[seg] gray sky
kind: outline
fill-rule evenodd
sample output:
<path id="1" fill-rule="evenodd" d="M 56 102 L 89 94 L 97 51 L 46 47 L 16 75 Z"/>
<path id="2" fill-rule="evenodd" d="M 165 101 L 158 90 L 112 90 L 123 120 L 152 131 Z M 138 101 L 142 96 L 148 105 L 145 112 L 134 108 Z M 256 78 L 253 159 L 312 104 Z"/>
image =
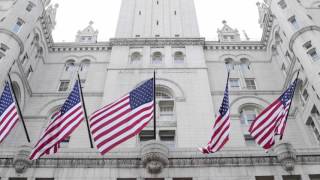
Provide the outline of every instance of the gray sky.
<path id="1" fill-rule="evenodd" d="M 69 41 L 74 41 L 77 31 L 86 27 L 90 20 L 94 21 L 93 27 L 99 30 L 99 34 L 98 41 L 107 41 L 115 35 L 115 33 L 121 0 L 52 0 L 52 3 L 58 3 L 59 7 L 57 13 L 57 24 L 53 33 L 54 42 Z M 206 38 L 208 40 L 217 40 L 217 28 L 222 28 L 222 20 L 226 20 L 232 28 L 237 28 L 241 34 L 241 38 L 245 40 L 242 30 L 246 31 L 251 40 L 260 40 L 262 31 L 259 26 L 258 21 L 258 12 L 256 4 L 257 0 L 195 0 L 198 21 L 199 23 L 201 36 Z"/>

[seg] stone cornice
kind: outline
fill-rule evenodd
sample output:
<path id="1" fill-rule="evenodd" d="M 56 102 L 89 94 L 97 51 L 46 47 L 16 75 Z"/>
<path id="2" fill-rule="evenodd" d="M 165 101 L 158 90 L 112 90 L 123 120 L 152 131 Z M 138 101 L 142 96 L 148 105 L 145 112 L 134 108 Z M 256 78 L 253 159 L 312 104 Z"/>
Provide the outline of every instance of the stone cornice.
<path id="1" fill-rule="evenodd" d="M 69 52 L 86 51 L 110 51 L 112 48 L 109 42 L 88 43 L 69 42 L 67 43 L 56 43 L 50 48 L 50 52 Z"/>
<path id="2" fill-rule="evenodd" d="M 276 155 L 262 155 L 254 156 L 256 155 L 234 156 L 219 156 L 211 157 L 202 155 L 195 157 L 181 157 L 177 158 L 173 157 L 169 157 L 168 168 L 195 167 L 213 167 L 256 166 L 282 166 L 278 160 Z M 71 157 L 67 158 L 42 158 L 38 160 L 33 161 L 30 168 L 143 168 L 143 164 L 140 157 L 131 157 L 115 158 L 111 157 L 105 158 L 93 158 L 85 157 L 81 158 L 75 157 Z M 316 154 L 311 154 L 307 155 L 301 154 L 297 154 L 296 164 L 305 165 L 313 165 L 315 164 L 320 165 L 320 153 Z M 0 167 L 13 167 L 13 160 L 14 158 L 10 156 L 0 157 Z"/>
<path id="3" fill-rule="evenodd" d="M 33 92 L 31 96 L 34 97 L 65 97 L 70 93 L 64 92 L 42 92 L 44 93 L 38 92 Z M 83 95 L 87 97 L 101 97 L 103 96 L 103 92 L 84 92 Z"/>
<path id="4" fill-rule="evenodd" d="M 243 95 L 282 95 L 280 94 L 284 91 L 280 90 L 279 91 L 271 90 L 269 91 L 265 90 L 267 91 L 257 90 L 239 90 L 237 91 L 230 91 L 229 94 L 234 95 L 240 95 L 238 96 Z M 213 96 L 220 96 L 224 95 L 224 91 L 212 91 L 211 94 Z"/>
<path id="5" fill-rule="evenodd" d="M 205 39 L 203 38 L 112 38 L 114 39 L 110 39 L 110 45 L 113 46 L 187 46 L 185 45 L 203 46 L 205 43 Z"/>
<path id="6" fill-rule="evenodd" d="M 250 41 L 232 42 L 226 42 L 210 41 L 206 41 L 204 47 L 205 50 L 222 51 L 220 50 L 229 51 L 236 51 L 234 50 L 241 51 L 262 51 L 266 50 L 266 45 L 259 41 Z"/>

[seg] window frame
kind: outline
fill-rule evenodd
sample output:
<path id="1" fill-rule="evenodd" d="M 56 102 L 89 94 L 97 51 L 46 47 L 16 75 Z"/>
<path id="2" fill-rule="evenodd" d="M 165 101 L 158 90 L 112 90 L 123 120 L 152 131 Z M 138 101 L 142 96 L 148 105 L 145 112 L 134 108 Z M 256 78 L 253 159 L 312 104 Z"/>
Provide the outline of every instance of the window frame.
<path id="1" fill-rule="evenodd" d="M 70 86 L 70 80 L 60 80 L 60 82 L 58 88 L 58 92 L 65 92 L 69 90 Z"/>
<path id="2" fill-rule="evenodd" d="M 22 28 L 23 24 L 25 24 L 25 21 L 23 20 L 24 19 L 18 18 L 12 29 L 13 32 L 15 33 L 19 33 Z"/>
<path id="3" fill-rule="evenodd" d="M 241 90 L 241 85 L 240 78 L 230 78 L 229 81 L 229 88 L 233 90 Z M 236 84 L 233 82 L 237 82 L 237 87 L 236 85 L 235 87 Z"/>
<path id="4" fill-rule="evenodd" d="M 256 82 L 254 78 L 245 78 L 246 89 L 247 88 L 249 90 L 257 90 L 257 87 Z M 250 83 L 254 82 L 253 83 L 253 84 Z"/>

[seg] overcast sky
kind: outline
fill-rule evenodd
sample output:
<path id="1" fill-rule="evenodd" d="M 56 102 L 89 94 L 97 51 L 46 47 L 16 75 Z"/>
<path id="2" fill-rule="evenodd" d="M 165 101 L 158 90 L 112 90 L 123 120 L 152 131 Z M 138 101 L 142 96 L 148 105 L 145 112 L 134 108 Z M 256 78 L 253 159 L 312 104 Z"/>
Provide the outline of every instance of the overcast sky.
<path id="1" fill-rule="evenodd" d="M 114 37 L 120 8 L 121 0 L 52 0 L 52 3 L 58 3 L 59 7 L 57 13 L 57 24 L 53 33 L 54 42 L 59 42 L 64 41 L 69 42 L 75 40 L 75 36 L 78 30 L 85 28 L 91 20 L 94 21 L 93 27 L 99 30 L 99 34 L 98 41 L 107 41 L 111 38 Z M 256 4 L 257 0 L 195 0 L 198 21 L 199 23 L 201 36 L 206 38 L 208 40 L 217 40 L 217 28 L 222 28 L 222 20 L 226 20 L 228 24 L 233 28 L 237 28 L 241 34 L 241 38 L 244 39 L 243 30 L 245 30 L 251 40 L 260 40 L 262 31 L 258 23 L 258 12 Z"/>

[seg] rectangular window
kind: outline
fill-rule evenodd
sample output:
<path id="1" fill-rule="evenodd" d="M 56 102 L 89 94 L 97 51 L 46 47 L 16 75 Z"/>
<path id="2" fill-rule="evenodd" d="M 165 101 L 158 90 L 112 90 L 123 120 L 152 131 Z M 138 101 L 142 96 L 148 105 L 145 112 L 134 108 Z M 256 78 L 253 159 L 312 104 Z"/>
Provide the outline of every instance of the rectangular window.
<path id="1" fill-rule="evenodd" d="M 256 146 L 256 143 L 253 137 L 250 136 L 252 135 L 246 134 L 244 136 L 245 142 L 247 146 Z"/>
<path id="2" fill-rule="evenodd" d="M 274 180 L 274 176 L 256 176 L 255 179 L 258 180 Z"/>
<path id="3" fill-rule="evenodd" d="M 69 143 L 70 142 L 70 138 L 72 137 L 69 136 L 63 140 L 62 139 L 62 143 Z"/>
<path id="4" fill-rule="evenodd" d="M 140 142 L 142 142 L 152 140 L 154 139 L 154 131 L 152 130 L 144 130 L 140 132 L 139 136 Z"/>
<path id="5" fill-rule="evenodd" d="M 5 52 L 10 48 L 8 46 L 2 43 L 1 42 L 0 49 L 1 51 Z"/>
<path id="6" fill-rule="evenodd" d="M 232 89 L 236 89 L 236 90 L 240 89 L 240 82 L 239 78 L 232 78 L 230 79 L 229 80 L 230 88 Z"/>
<path id="7" fill-rule="evenodd" d="M 309 49 L 313 46 L 312 45 L 311 41 L 307 41 L 309 42 L 304 43 L 303 47 L 308 50 Z"/>
<path id="8" fill-rule="evenodd" d="M 310 55 L 313 61 L 318 61 L 320 58 L 320 57 L 317 52 L 315 48 L 313 48 L 311 49 L 306 53 Z"/>
<path id="9" fill-rule="evenodd" d="M 30 79 L 31 76 L 33 71 L 32 67 L 30 66 L 27 72 L 27 77 L 26 75 L 27 79 Z"/>
<path id="10" fill-rule="evenodd" d="M 54 178 L 35 178 L 35 180 L 54 180 Z"/>
<path id="11" fill-rule="evenodd" d="M 247 89 L 252 90 L 256 90 L 256 86 L 255 81 L 254 79 L 248 79 L 246 78 L 245 80 Z"/>
<path id="12" fill-rule="evenodd" d="M 161 100 L 160 102 L 159 100 L 160 115 L 172 115 L 174 110 L 174 101 L 172 100 Z"/>
<path id="13" fill-rule="evenodd" d="M 320 180 L 320 174 L 316 174 L 314 175 L 309 175 L 310 180 Z"/>
<path id="14" fill-rule="evenodd" d="M 70 81 L 68 80 L 61 80 L 60 83 L 58 91 L 61 92 L 67 91 L 69 87 Z"/>
<path id="15" fill-rule="evenodd" d="M 35 4 L 29 1 L 28 3 L 29 3 L 26 8 L 27 11 L 30 12 L 31 12 L 33 7 L 35 7 Z"/>
<path id="16" fill-rule="evenodd" d="M 144 180 L 166 180 L 163 178 L 147 178 Z"/>
<path id="17" fill-rule="evenodd" d="M 286 2 L 284 1 L 286 0 L 280 0 L 278 3 L 279 6 L 283 9 L 285 9 L 287 6 Z"/>
<path id="18" fill-rule="evenodd" d="M 19 32 L 21 28 L 24 23 L 25 22 L 21 19 L 19 17 L 16 23 L 13 27 L 12 31 L 15 33 L 18 33 Z"/>
<path id="19" fill-rule="evenodd" d="M 160 130 L 159 132 L 159 136 L 161 141 L 173 141 L 171 142 L 175 141 L 175 130 Z"/>
<path id="20" fill-rule="evenodd" d="M 27 178 L 23 177 L 10 177 L 9 180 L 27 180 Z"/>
<path id="21" fill-rule="evenodd" d="M 299 26 L 295 16 L 291 16 L 288 20 L 292 25 L 293 26 L 295 30 L 299 29 Z"/>
<path id="22" fill-rule="evenodd" d="M 301 180 L 301 176 L 299 175 L 286 175 L 281 177 L 283 177 L 283 180 Z"/>

